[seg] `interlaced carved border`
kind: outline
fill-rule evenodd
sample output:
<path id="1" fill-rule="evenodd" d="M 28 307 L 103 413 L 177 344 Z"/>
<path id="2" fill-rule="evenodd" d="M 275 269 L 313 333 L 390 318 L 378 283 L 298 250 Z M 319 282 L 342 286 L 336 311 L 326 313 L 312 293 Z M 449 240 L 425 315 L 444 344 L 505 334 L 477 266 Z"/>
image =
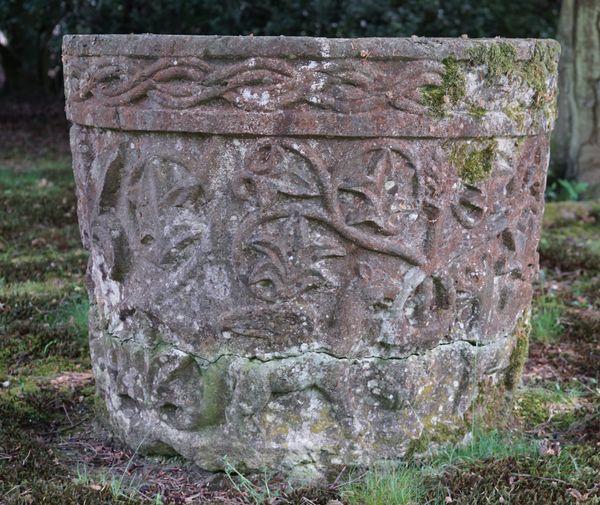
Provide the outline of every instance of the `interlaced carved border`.
<path id="1" fill-rule="evenodd" d="M 112 107 L 130 105 L 146 100 L 163 108 L 176 110 L 193 108 L 204 104 L 227 105 L 247 111 L 270 111 L 305 107 L 344 113 L 369 112 L 374 110 L 393 109 L 413 114 L 425 114 L 426 108 L 422 101 L 420 89 L 427 85 L 440 85 L 444 66 L 438 61 L 425 60 L 396 63 L 392 70 L 384 63 L 365 60 L 333 61 L 308 61 L 301 64 L 292 64 L 282 59 L 268 58 L 251 58 L 241 61 L 215 61 L 192 57 L 180 58 L 159 58 L 153 61 L 109 60 L 92 64 L 81 57 L 67 64 L 69 99 L 75 102 L 94 101 L 103 106 Z"/>

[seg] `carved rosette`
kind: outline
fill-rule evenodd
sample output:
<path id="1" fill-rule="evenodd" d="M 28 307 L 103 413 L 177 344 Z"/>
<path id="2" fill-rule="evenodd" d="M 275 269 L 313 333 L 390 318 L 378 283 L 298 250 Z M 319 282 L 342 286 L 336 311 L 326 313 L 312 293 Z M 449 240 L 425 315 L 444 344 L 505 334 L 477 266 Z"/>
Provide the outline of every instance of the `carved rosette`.
<path id="1" fill-rule="evenodd" d="M 555 76 L 549 69 L 546 94 L 515 71 L 498 80 L 480 55 L 492 44 L 504 44 L 521 70 L 538 63 L 553 66 L 537 53 L 555 48 L 551 42 L 387 39 L 345 40 L 221 37 L 131 36 L 77 36 L 64 39 L 66 89 L 83 241 L 90 252 L 91 346 L 99 391 L 105 397 L 113 427 L 129 443 L 146 449 L 176 452 L 209 469 L 222 469 L 224 455 L 249 470 L 266 464 L 313 478 L 332 467 L 402 456 L 412 441 L 443 425 L 458 434 L 483 381 L 501 388 L 514 364 L 515 325 L 527 310 L 535 272 L 552 114 L 540 97 L 554 97 Z M 447 88 L 449 64 L 459 69 L 462 94 Z M 514 105 L 523 109 L 515 121 Z M 430 98 L 440 95 L 442 108 Z"/>

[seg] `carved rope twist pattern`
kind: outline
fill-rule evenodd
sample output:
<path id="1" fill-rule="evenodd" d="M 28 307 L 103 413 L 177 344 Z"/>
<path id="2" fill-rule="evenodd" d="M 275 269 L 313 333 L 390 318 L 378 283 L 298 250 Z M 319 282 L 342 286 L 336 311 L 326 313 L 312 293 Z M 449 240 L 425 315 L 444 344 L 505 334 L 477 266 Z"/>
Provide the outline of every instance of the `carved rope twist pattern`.
<path id="1" fill-rule="evenodd" d="M 344 113 L 354 113 L 391 108 L 414 114 L 424 114 L 426 110 L 421 97 L 421 87 L 432 85 L 439 85 L 444 68 L 440 62 L 426 60 L 402 62 L 392 71 L 385 71 L 380 62 L 357 60 L 347 62 L 333 61 L 311 61 L 301 65 L 271 58 L 252 58 L 236 62 L 216 62 L 193 57 L 179 58 L 160 58 L 149 64 L 144 61 L 142 65 L 120 61 L 116 63 L 110 62 L 89 65 L 84 58 L 69 64 L 70 100 L 81 102 L 94 99 L 104 106 L 126 106 L 147 99 L 166 109 L 186 109 L 217 101 L 224 101 L 234 107 L 251 111 L 270 111 L 304 106 Z"/>

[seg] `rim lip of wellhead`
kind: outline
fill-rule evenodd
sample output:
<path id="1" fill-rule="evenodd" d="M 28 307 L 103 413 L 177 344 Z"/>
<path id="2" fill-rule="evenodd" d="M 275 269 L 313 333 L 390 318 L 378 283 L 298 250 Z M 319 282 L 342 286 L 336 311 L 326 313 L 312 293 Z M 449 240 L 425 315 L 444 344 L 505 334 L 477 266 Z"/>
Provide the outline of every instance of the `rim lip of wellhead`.
<path id="1" fill-rule="evenodd" d="M 154 57 L 158 55 L 199 56 L 218 58 L 237 57 L 274 57 L 327 59 L 342 58 L 395 59 L 428 59 L 441 60 L 450 56 L 460 59 L 467 59 L 472 48 L 484 45 L 503 43 L 515 47 L 517 59 L 522 60 L 530 59 L 536 46 L 540 44 L 559 51 L 559 43 L 551 39 L 517 38 L 469 38 L 465 37 L 449 38 L 411 37 L 335 38 L 283 36 L 251 36 L 132 34 L 92 34 L 88 35 L 64 35 L 63 40 L 63 55 L 68 56 L 125 56 Z"/>

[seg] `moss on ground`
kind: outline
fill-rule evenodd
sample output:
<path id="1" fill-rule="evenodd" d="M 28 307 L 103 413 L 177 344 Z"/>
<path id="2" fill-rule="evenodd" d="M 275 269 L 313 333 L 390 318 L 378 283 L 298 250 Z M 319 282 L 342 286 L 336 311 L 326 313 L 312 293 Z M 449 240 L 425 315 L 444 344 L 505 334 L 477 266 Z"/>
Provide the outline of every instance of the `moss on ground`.
<path id="1" fill-rule="evenodd" d="M 597 215 L 600 215 L 600 201 L 594 200 L 589 201 L 575 201 L 553 202 L 546 202 L 543 221 L 544 229 L 549 230 L 553 228 L 558 228 L 580 223 L 591 223 L 600 224 L 600 220 Z"/>
<path id="2" fill-rule="evenodd" d="M 42 281 L 54 277 L 58 274 L 75 275 L 83 276 L 87 262 L 87 254 L 80 249 L 61 251 L 51 248 L 46 248 L 31 252 L 31 250 L 26 253 L 18 249 L 8 248 L 4 251 L 0 251 L 0 270 L 3 274 L 4 283 L 9 283 L 33 281 Z"/>
<path id="3" fill-rule="evenodd" d="M 593 446 L 566 446 L 558 454 L 542 456 L 536 442 L 517 436 L 509 436 L 496 432 L 479 432 L 475 431 L 469 443 L 417 461 L 383 465 L 372 470 L 360 481 L 355 481 L 342 489 L 342 496 L 348 503 L 377 505 L 387 503 L 409 504 L 424 503 L 454 503 L 461 504 L 504 503 L 536 505 L 573 503 L 574 496 L 588 497 L 586 503 L 600 504 L 600 490 L 596 485 L 600 467 L 600 457 Z"/>
<path id="4" fill-rule="evenodd" d="M 90 398 L 92 394 L 90 388 L 74 390 L 39 389 L 33 392 L 18 392 L 8 391 L 0 392 L 0 456 L 0 495 L 6 505 L 56 504 L 67 505 L 103 505 L 132 503 L 132 501 L 115 495 L 109 486 L 97 487 L 80 484 L 74 481 L 68 469 L 57 457 L 57 452 L 49 442 L 54 436 L 70 426 L 68 420 L 76 422 L 87 413 L 87 402 L 81 401 L 81 397 Z M 69 412 L 69 418 L 65 417 L 65 412 Z"/>
<path id="5" fill-rule="evenodd" d="M 556 384 L 554 388 L 549 385 L 545 387 L 535 387 L 525 388 L 519 391 L 514 406 L 514 413 L 525 429 L 530 430 L 541 424 L 552 422 L 558 430 L 564 430 L 568 428 L 571 422 L 575 420 L 575 413 L 582 397 L 582 391 L 575 389 L 566 390 Z"/>
<path id="6" fill-rule="evenodd" d="M 539 250 L 542 261 L 549 266 L 561 268 L 566 271 L 572 271 L 583 269 L 589 272 L 600 272 L 600 227 L 595 223 L 577 222 L 567 226 L 547 229 L 542 236 L 539 246 Z"/>
<path id="7" fill-rule="evenodd" d="M 575 496 L 581 497 L 580 501 L 591 504 L 600 504 L 600 490 L 597 486 L 597 478 L 600 473 L 600 454 L 592 447 L 571 446 L 563 449 L 558 456 L 519 455 L 499 458 L 468 461 L 448 468 L 444 473 L 440 483 L 437 479 L 429 483 L 432 489 L 428 494 L 427 499 L 432 501 L 437 499 L 439 503 L 475 504 L 488 503 L 503 503 L 535 505 L 557 504 L 562 505 L 576 503 Z M 445 501 L 446 496 L 451 499 Z"/>

